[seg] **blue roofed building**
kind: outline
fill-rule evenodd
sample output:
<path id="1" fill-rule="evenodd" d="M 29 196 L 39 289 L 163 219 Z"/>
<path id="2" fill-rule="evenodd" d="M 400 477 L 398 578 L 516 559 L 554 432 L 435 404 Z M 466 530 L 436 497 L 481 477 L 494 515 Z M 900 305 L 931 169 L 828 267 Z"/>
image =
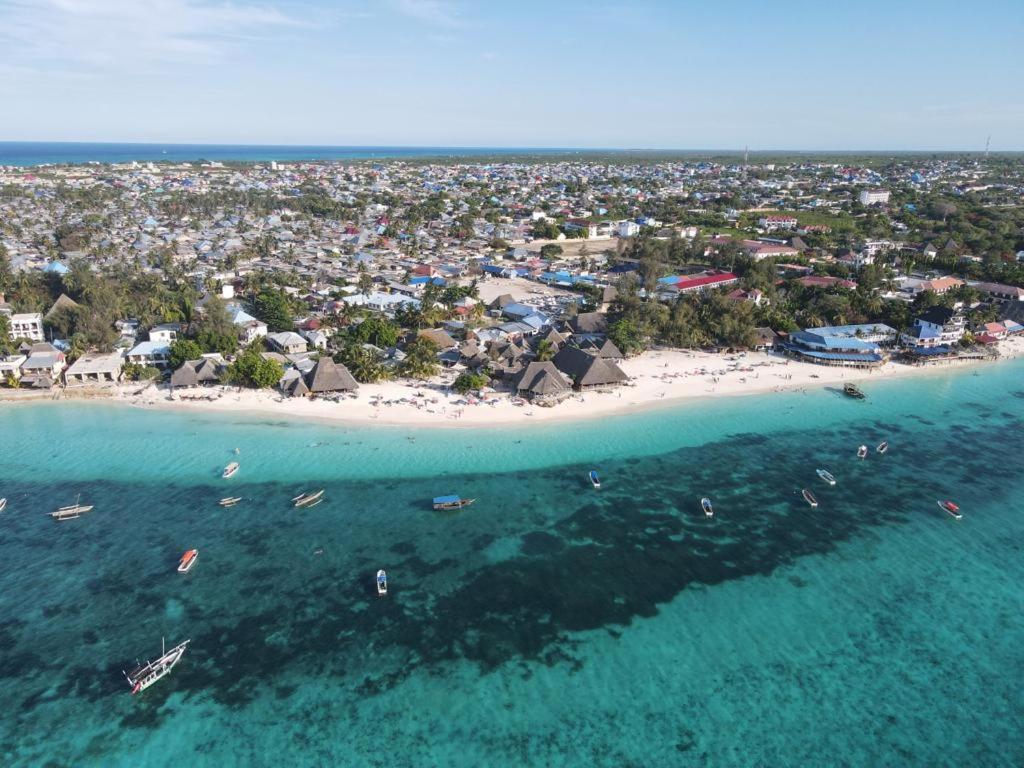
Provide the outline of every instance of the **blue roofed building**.
<path id="1" fill-rule="evenodd" d="M 888 354 L 881 345 L 883 341 L 890 341 L 895 338 L 896 331 L 883 325 L 865 326 L 843 326 L 815 328 L 793 333 L 782 347 L 786 354 L 797 359 L 822 365 L 863 368 L 877 367 L 888 361 Z"/>

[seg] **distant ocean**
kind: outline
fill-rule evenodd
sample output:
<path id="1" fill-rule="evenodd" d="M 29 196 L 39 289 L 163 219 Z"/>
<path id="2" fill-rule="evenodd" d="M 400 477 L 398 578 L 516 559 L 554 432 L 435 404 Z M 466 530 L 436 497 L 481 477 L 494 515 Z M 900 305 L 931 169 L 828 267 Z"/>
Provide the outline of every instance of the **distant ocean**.
<path id="1" fill-rule="evenodd" d="M 36 766 L 356 766 L 476 768 L 483 766 L 672 766 L 1024 766 L 1024 557 L 1024 470 L 1024 359 L 971 370 L 866 384 L 867 401 L 851 401 L 834 388 L 714 400 L 581 423 L 474 429 L 351 428 L 268 418 L 149 411 L 99 403 L 0 404 L 0 494 L 10 501 L 0 523 L 0 758 L 9 768 Z M 160 652 L 161 640 L 192 643 L 172 675 L 132 697 L 120 670 Z M 478 498 L 460 514 L 433 513 L 430 498 L 450 492 Z M 44 514 L 77 498 L 96 508 L 81 519 L 57 524 Z M 291 507 L 293 495 L 326 488 L 325 503 L 305 511 Z M 201 553 L 191 574 L 176 573 L 178 557 L 193 546 Z M 961 504 L 964 519 L 955 521 L 935 505 L 947 497 Z M 884 441 L 891 449 L 858 461 L 855 447 Z M 387 568 L 391 594 L 377 598 L 373 574 Z M 220 468 L 235 459 L 242 465 L 237 477 L 220 480 Z M 699 507 L 702 495 L 714 498 L 716 516 L 708 521 Z M 834 488 L 815 477 L 819 466 L 837 476 Z M 800 496 L 812 487 L 821 505 L 811 510 Z M 224 510 L 215 501 L 231 493 L 244 500 Z M 599 492 L 586 479 L 591 467 L 602 472 Z"/>
<path id="2" fill-rule="evenodd" d="M 601 150 L 581 150 L 553 148 L 503 148 L 347 146 L 245 145 L 206 144 L 80 143 L 76 142 L 0 142 L 0 165 L 33 166 L 48 164 L 62 164 L 148 162 L 226 161 L 259 162 L 279 161 L 283 162 L 339 160 L 423 158 L 432 157 L 473 157 L 530 154 L 570 155 Z"/>

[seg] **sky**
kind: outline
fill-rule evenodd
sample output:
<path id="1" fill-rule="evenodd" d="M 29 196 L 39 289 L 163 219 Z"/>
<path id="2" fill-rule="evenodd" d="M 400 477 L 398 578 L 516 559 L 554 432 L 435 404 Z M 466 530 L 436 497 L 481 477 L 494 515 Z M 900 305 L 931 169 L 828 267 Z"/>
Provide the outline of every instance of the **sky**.
<path id="1" fill-rule="evenodd" d="M 863 0 L 847 3 L 782 0 L 677 0 L 673 2 L 380 0 L 0 0 L 0 140 L 189 143 L 703 149 L 885 150 L 981 150 L 990 134 L 992 150 L 1024 150 L 1024 0 Z"/>

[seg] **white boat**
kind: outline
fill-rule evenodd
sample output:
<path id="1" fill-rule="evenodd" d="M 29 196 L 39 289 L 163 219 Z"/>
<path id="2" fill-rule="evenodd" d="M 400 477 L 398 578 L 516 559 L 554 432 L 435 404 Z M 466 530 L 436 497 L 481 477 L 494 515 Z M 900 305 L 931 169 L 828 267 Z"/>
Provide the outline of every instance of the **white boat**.
<path id="1" fill-rule="evenodd" d="M 243 497 L 226 497 L 220 500 L 218 504 L 223 507 L 230 507 L 235 505 L 241 501 Z"/>
<path id="2" fill-rule="evenodd" d="M 889 445 L 887 441 L 883 441 L 883 442 L 879 444 L 876 448 L 876 452 L 880 454 L 884 454 L 888 449 Z"/>
<path id="3" fill-rule="evenodd" d="M 198 554 L 198 550 L 194 549 L 190 549 L 184 553 L 180 561 L 177 569 L 179 573 L 186 573 L 190 571 L 197 561 Z"/>
<path id="4" fill-rule="evenodd" d="M 940 508 L 959 521 L 962 517 L 959 506 L 951 501 L 947 501 L 940 500 L 936 502 Z"/>
<path id="5" fill-rule="evenodd" d="M 600 480 L 598 474 L 596 470 L 592 470 L 588 473 L 588 477 L 592 485 L 596 489 L 600 489 L 601 485 Z"/>
<path id="6" fill-rule="evenodd" d="M 145 665 L 140 665 L 130 672 L 123 672 L 131 688 L 132 695 L 141 692 L 168 674 L 183 656 L 190 640 L 186 640 L 168 651 L 164 647 L 162 639 L 162 654 L 156 661 L 147 661 Z"/>
<path id="7" fill-rule="evenodd" d="M 231 477 L 236 474 L 240 467 L 239 462 L 230 462 L 224 469 L 222 473 L 222 478 L 226 479 Z"/>
<path id="8" fill-rule="evenodd" d="M 304 493 L 292 498 L 293 506 L 298 507 L 305 508 L 314 506 L 320 503 L 323 499 L 324 489 L 319 490 L 311 493 Z"/>
<path id="9" fill-rule="evenodd" d="M 860 445 L 857 451 L 858 458 L 862 459 L 866 458 L 867 454 L 868 454 L 868 450 L 866 445 Z"/>
<path id="10" fill-rule="evenodd" d="M 802 489 L 802 495 L 805 501 L 813 508 L 818 508 L 818 502 L 816 498 L 813 494 L 809 489 Z"/>
<path id="11" fill-rule="evenodd" d="M 388 591 L 386 573 L 384 569 L 379 569 L 376 575 L 376 581 L 377 591 L 379 596 L 386 596 Z"/>
<path id="12" fill-rule="evenodd" d="M 7 503 L 7 499 L 5 498 L 0 498 L 0 512 L 2 512 L 6 507 Z"/>
<path id="13" fill-rule="evenodd" d="M 52 518 L 59 521 L 78 518 L 83 514 L 92 510 L 94 505 L 80 505 L 80 493 L 76 498 L 76 503 L 73 505 L 62 507 L 53 512 L 49 513 Z"/>
<path id="14" fill-rule="evenodd" d="M 833 487 L 836 483 L 835 477 L 828 471 L 820 468 L 815 471 L 819 477 L 827 483 Z"/>
<path id="15" fill-rule="evenodd" d="M 706 497 L 701 499 L 701 506 L 704 512 L 706 517 L 711 518 L 714 514 L 712 503 L 710 498 Z"/>

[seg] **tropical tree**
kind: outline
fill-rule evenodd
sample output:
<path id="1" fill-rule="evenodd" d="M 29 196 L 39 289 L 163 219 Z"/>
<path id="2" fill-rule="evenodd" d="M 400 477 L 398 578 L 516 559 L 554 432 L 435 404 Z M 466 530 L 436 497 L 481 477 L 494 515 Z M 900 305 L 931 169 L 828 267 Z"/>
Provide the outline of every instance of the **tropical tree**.
<path id="1" fill-rule="evenodd" d="M 258 346 L 254 344 L 246 348 L 231 365 L 228 370 L 228 380 L 238 385 L 255 388 L 271 388 L 277 385 L 283 375 L 283 368 L 277 361 L 263 357 Z"/>
<path id="2" fill-rule="evenodd" d="M 198 359 L 202 356 L 203 350 L 200 344 L 193 340 L 184 338 L 179 338 L 172 342 L 169 349 L 169 362 L 171 367 L 175 369 L 179 368 L 185 361 Z"/>
<path id="3" fill-rule="evenodd" d="M 536 351 L 536 360 L 541 362 L 551 360 L 555 353 L 554 346 L 550 339 L 542 339 L 538 344 Z"/>
<path id="4" fill-rule="evenodd" d="M 293 325 L 293 316 L 288 298 L 282 291 L 267 288 L 259 292 L 254 300 L 253 307 L 256 316 L 267 324 L 269 331 L 278 332 L 291 330 Z"/>
<path id="5" fill-rule="evenodd" d="M 346 345 L 334 355 L 334 361 L 345 365 L 356 380 L 361 383 L 375 383 L 390 378 L 391 372 L 378 352 L 361 344 L 352 342 Z"/>
<path id="6" fill-rule="evenodd" d="M 402 375 L 410 378 L 427 379 L 435 375 L 439 367 L 436 355 L 438 350 L 437 345 L 429 339 L 422 337 L 418 337 L 407 345 L 405 351 L 406 357 L 399 365 L 399 371 Z"/>
<path id="7" fill-rule="evenodd" d="M 457 377 L 452 386 L 455 391 L 462 394 L 485 387 L 490 381 L 489 377 L 484 374 L 465 371 Z"/>

